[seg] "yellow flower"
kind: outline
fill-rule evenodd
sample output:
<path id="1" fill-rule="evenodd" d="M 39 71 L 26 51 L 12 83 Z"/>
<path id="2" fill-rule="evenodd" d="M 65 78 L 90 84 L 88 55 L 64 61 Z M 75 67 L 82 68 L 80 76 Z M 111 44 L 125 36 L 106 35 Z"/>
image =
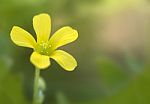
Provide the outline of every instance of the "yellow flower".
<path id="1" fill-rule="evenodd" d="M 31 63 L 35 65 L 36 67 L 40 69 L 44 69 L 50 66 L 50 58 L 54 59 L 61 67 L 68 71 L 70 71 L 74 70 L 77 65 L 77 63 L 75 59 L 71 55 L 66 52 L 62 50 L 55 50 L 61 46 L 65 45 L 76 40 L 78 37 L 78 32 L 70 27 L 68 26 L 66 26 L 62 28 L 57 31 L 50 37 L 51 29 L 51 19 L 49 15 L 44 13 L 42 14 L 41 14 L 34 16 L 33 21 L 33 26 L 36 33 L 37 40 L 36 42 L 32 35 L 23 29 L 17 26 L 14 26 L 11 31 L 10 35 L 12 40 L 16 45 L 24 47 L 32 48 L 34 51 L 31 55 L 30 59 Z"/>

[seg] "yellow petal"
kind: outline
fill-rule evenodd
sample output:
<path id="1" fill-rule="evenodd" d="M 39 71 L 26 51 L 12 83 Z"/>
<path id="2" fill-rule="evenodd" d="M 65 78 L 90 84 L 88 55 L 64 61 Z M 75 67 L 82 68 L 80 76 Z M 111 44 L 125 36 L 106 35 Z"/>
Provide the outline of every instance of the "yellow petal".
<path id="1" fill-rule="evenodd" d="M 51 54 L 50 58 L 52 58 L 62 67 L 66 70 L 69 71 L 73 71 L 77 65 L 77 63 L 73 56 L 72 56 L 66 52 L 61 50 L 57 50 L 55 51 Z"/>
<path id="2" fill-rule="evenodd" d="M 16 45 L 25 47 L 34 48 L 36 44 L 36 41 L 35 40 L 30 33 L 29 33 L 23 29 L 19 27 L 15 26 L 12 28 L 10 35 L 11 37 L 11 39 Z"/>
<path id="3" fill-rule="evenodd" d="M 38 43 L 42 41 L 48 41 L 50 35 L 51 29 L 51 19 L 49 15 L 47 14 L 43 14 L 45 13 L 34 16 L 33 21 L 33 26 L 37 36 L 37 41 Z"/>
<path id="4" fill-rule="evenodd" d="M 30 58 L 31 63 L 34 65 L 36 65 L 34 66 L 40 69 L 44 69 L 47 68 L 50 64 L 50 60 L 48 56 L 42 55 L 36 52 L 33 52 Z"/>
<path id="5" fill-rule="evenodd" d="M 57 48 L 64 45 L 74 41 L 76 40 L 78 36 L 78 32 L 70 27 L 66 26 L 67 27 L 64 27 L 55 32 L 53 36 L 51 37 L 49 43 L 51 44 L 52 48 L 56 49 Z"/>

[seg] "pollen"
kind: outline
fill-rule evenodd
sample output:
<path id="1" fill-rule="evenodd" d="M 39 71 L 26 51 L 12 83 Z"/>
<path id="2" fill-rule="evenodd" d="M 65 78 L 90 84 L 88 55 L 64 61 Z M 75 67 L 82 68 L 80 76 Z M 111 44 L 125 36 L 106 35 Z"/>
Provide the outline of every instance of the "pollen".
<path id="1" fill-rule="evenodd" d="M 39 43 L 37 43 L 35 50 L 37 52 L 43 55 L 45 55 L 49 56 L 50 55 L 52 51 L 52 46 L 47 42 L 43 42 L 43 41 Z"/>

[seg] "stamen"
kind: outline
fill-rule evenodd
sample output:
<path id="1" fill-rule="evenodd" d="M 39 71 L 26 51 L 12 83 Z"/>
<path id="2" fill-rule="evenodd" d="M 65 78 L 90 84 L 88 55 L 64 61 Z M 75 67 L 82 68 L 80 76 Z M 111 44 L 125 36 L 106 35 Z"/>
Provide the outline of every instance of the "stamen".
<path id="1" fill-rule="evenodd" d="M 52 51 L 51 46 L 48 42 L 44 42 L 42 41 L 41 43 L 37 44 L 37 45 L 35 49 L 35 51 L 36 51 L 41 54 L 44 55 L 50 55 L 50 54 Z"/>

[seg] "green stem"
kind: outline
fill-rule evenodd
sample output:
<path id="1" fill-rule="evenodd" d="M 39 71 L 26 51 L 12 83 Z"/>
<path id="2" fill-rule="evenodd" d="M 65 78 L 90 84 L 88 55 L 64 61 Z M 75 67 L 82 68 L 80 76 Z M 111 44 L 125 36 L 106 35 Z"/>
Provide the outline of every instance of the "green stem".
<path id="1" fill-rule="evenodd" d="M 33 104 L 39 104 L 38 101 L 39 93 L 38 95 L 39 83 L 40 73 L 40 69 L 36 68 L 35 70 L 34 83 L 34 87 L 33 91 L 34 89 L 33 100 Z"/>

